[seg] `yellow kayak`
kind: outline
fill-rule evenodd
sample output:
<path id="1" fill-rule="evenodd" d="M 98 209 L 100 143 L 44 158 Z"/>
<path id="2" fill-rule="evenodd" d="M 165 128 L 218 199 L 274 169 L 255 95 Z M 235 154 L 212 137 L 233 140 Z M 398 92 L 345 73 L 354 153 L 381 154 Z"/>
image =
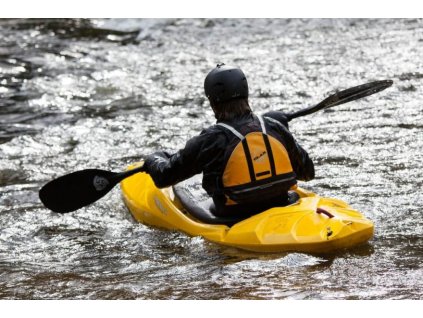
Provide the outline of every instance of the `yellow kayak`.
<path id="1" fill-rule="evenodd" d="M 177 230 L 192 236 L 200 236 L 209 241 L 224 245 L 257 252 L 277 252 L 292 251 L 314 253 L 322 253 L 355 246 L 366 242 L 373 236 L 374 228 L 373 222 L 367 219 L 359 212 L 353 209 L 346 203 L 337 199 L 322 197 L 298 187 L 293 190 L 300 198 L 289 206 L 273 208 L 243 220 L 223 220 L 219 225 L 219 218 L 201 214 L 201 207 L 192 204 L 192 199 L 181 191 L 171 187 L 162 189 L 157 188 L 149 175 L 145 173 L 138 173 L 120 182 L 125 203 L 136 220 L 144 224 L 170 230 Z M 206 223 L 209 218 L 210 222 Z"/>

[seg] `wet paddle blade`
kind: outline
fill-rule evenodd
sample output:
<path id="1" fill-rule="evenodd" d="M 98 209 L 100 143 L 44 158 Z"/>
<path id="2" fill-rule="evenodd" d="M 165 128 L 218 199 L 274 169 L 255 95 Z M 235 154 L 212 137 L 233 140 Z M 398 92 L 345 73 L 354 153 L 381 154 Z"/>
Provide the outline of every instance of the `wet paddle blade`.
<path id="1" fill-rule="evenodd" d="M 379 92 L 389 87 L 393 84 L 393 80 L 382 80 L 380 81 L 376 81 L 353 87 L 345 90 L 339 91 L 331 95 L 324 100 L 318 104 L 296 112 L 290 114 L 286 114 L 289 121 L 295 118 L 311 114 L 320 110 L 332 107 L 352 101 L 362 98 L 366 97 Z"/>
<path id="2" fill-rule="evenodd" d="M 41 188 L 39 195 L 41 201 L 47 208 L 55 212 L 64 213 L 71 212 L 95 202 L 109 192 L 119 181 L 116 177 L 118 174 L 113 172 L 96 169 L 86 169 L 68 174 L 51 181 Z"/>
<path id="3" fill-rule="evenodd" d="M 328 108 L 349 102 L 355 100 L 366 97 L 379 92 L 389 87 L 393 84 L 393 80 L 385 80 L 381 81 L 377 81 L 368 83 L 337 92 L 333 95 L 321 102 L 327 105 L 323 108 Z"/>

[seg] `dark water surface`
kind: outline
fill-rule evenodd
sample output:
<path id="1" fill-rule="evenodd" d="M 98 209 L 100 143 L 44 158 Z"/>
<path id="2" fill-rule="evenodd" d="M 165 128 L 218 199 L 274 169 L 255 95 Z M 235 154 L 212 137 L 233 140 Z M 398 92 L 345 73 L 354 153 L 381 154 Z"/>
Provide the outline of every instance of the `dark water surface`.
<path id="1" fill-rule="evenodd" d="M 423 299 L 423 221 L 422 206 L 423 154 L 423 20 L 347 20 L 287 20 L 199 20 L 193 19 L 149 20 L 2 20 L 0 27 L 0 299 L 360 299 Z M 94 205 L 66 215 L 59 215 L 44 209 L 38 198 L 38 189 L 46 182 L 63 174 L 86 168 L 99 168 L 120 171 L 127 165 L 158 149 L 176 150 L 214 120 L 203 94 L 203 80 L 209 70 L 220 61 L 241 66 L 249 78 L 252 107 L 259 113 L 274 109 L 296 110 L 317 103 L 331 92 L 379 79 L 394 79 L 394 87 L 376 95 L 292 121 L 291 130 L 316 163 L 316 179 L 301 186 L 323 195 L 343 199 L 375 222 L 375 235 L 368 245 L 330 255 L 284 254 L 255 254 L 218 246 L 198 238 L 191 238 L 179 233 L 162 231 L 136 223 L 123 205 L 118 187 Z"/>

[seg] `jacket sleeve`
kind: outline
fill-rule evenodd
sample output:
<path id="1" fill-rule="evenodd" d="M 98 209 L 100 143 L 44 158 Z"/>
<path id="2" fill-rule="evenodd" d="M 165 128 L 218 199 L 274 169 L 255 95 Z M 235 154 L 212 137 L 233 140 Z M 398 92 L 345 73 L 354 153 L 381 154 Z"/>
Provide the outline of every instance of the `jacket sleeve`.
<path id="1" fill-rule="evenodd" d="M 288 121 L 285 115 L 281 112 L 272 111 L 267 113 L 263 115 L 268 118 L 273 119 L 270 124 L 273 124 L 276 129 L 281 134 L 286 146 L 293 169 L 297 176 L 297 180 L 308 181 L 314 179 L 315 175 L 314 165 L 308 154 L 296 141 L 288 129 Z"/>
<path id="2" fill-rule="evenodd" d="M 262 115 L 265 117 L 270 117 L 276 120 L 283 125 L 289 130 L 288 119 L 286 115 L 283 112 L 279 111 L 270 111 Z"/>
<path id="3" fill-rule="evenodd" d="M 173 154 L 161 151 L 153 153 L 146 158 L 144 162 L 145 171 L 151 176 L 156 186 L 160 188 L 168 187 L 191 177 L 202 172 L 206 166 L 221 155 L 224 136 L 208 131 L 203 131 L 200 135 L 188 140 L 184 148 Z"/>

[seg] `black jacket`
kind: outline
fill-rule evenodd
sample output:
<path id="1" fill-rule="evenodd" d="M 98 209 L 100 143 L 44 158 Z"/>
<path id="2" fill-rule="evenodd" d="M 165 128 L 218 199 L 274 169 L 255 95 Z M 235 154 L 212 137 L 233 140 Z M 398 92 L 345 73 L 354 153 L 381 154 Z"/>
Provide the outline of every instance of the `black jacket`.
<path id="1" fill-rule="evenodd" d="M 149 156 L 145 159 L 144 166 L 146 172 L 149 173 L 157 187 L 161 188 L 173 185 L 179 182 L 187 179 L 199 173 L 203 173 L 203 181 L 202 186 L 210 196 L 212 196 L 215 202 L 224 200 L 222 189 L 222 176 L 224 168 L 224 153 L 230 142 L 234 138 L 233 134 L 221 127 L 214 125 L 202 131 L 199 135 L 188 140 L 184 148 L 172 155 L 162 151 L 157 152 Z M 308 181 L 314 178 L 314 165 L 308 154 L 295 140 L 288 129 L 288 122 L 283 112 L 273 111 L 263 115 L 263 117 L 269 117 L 279 122 L 278 124 L 273 121 L 266 120 L 267 127 L 280 134 L 284 142 L 289 155 L 292 167 L 296 175 L 298 180 Z M 254 119 L 253 115 L 249 114 L 228 124 L 236 128 Z"/>

